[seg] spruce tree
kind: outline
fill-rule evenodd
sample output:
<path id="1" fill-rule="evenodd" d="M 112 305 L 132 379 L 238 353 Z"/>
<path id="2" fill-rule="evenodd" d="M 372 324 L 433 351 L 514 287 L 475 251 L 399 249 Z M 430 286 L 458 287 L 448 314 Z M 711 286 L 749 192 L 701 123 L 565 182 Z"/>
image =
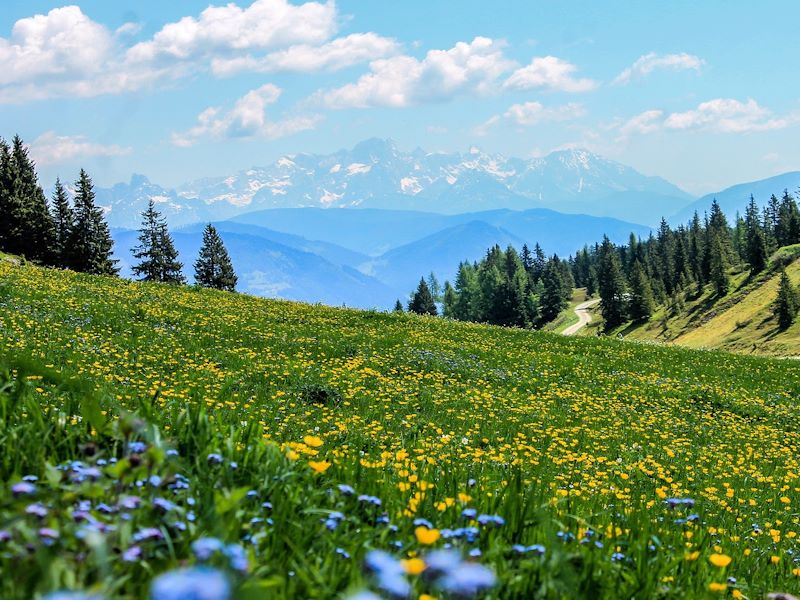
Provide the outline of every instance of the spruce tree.
<path id="1" fill-rule="evenodd" d="M 449 318 L 454 318 L 457 300 L 457 293 L 449 281 L 446 281 L 444 286 L 443 299 L 443 316 Z"/>
<path id="2" fill-rule="evenodd" d="M 399 313 L 403 313 L 404 311 L 403 305 L 399 299 L 398 298 L 394 307 L 393 311 Z"/>
<path id="3" fill-rule="evenodd" d="M 766 267 L 768 259 L 765 238 L 760 218 L 758 207 L 752 194 L 746 210 L 746 214 L 744 222 L 745 236 L 746 259 L 750 266 L 751 273 L 754 274 L 760 273 Z"/>
<path id="4" fill-rule="evenodd" d="M 636 321 L 640 322 L 647 321 L 652 315 L 654 309 L 655 301 L 650 283 L 638 259 L 634 264 L 632 268 L 630 284 L 630 296 L 629 309 L 631 318 Z"/>
<path id="5" fill-rule="evenodd" d="M 108 226 L 104 218 L 103 210 L 95 205 L 95 196 L 92 182 L 85 170 L 81 169 L 78 181 L 76 183 L 76 192 L 74 202 L 74 219 L 69 240 L 69 266 L 76 271 L 102 275 L 116 275 L 119 270 L 116 266 L 117 260 L 112 259 L 113 243 Z"/>
<path id="6" fill-rule="evenodd" d="M 156 210 L 154 201 L 150 199 L 148 207 L 142 214 L 142 226 L 139 237 L 139 245 L 133 249 L 133 256 L 140 262 L 132 268 L 134 275 L 139 276 L 141 281 L 145 281 L 180 284 L 186 283 L 182 271 L 183 264 L 177 260 L 178 254 L 168 230 L 166 222 L 160 213 Z"/>
<path id="7" fill-rule="evenodd" d="M 711 246 L 709 255 L 710 265 L 710 278 L 719 297 L 725 296 L 729 292 L 730 282 L 727 272 L 728 264 L 727 255 L 725 251 L 723 243 L 719 236 L 713 236 L 711 240 Z"/>
<path id="8" fill-rule="evenodd" d="M 238 280 L 233 268 L 232 262 L 221 238 L 213 225 L 208 224 L 204 230 L 202 245 L 199 256 L 195 264 L 195 279 L 198 285 L 228 291 L 234 291 Z"/>
<path id="9" fill-rule="evenodd" d="M 67 193 L 59 178 L 56 179 L 54 194 L 52 200 L 52 218 L 55 230 L 53 252 L 54 265 L 66 269 L 69 265 L 69 244 L 74 218 L 74 213 L 71 207 Z"/>
<path id="10" fill-rule="evenodd" d="M 539 324 L 540 326 L 554 320 L 566 306 L 565 297 L 565 282 L 559 265 L 554 257 L 547 262 L 541 278 L 543 289 L 538 305 L 539 313 Z"/>
<path id="11" fill-rule="evenodd" d="M 421 278 L 417 289 L 409 303 L 408 308 L 409 312 L 413 312 L 418 314 L 437 315 L 437 308 L 429 288 L 424 278 Z"/>
<path id="12" fill-rule="evenodd" d="M 794 321 L 800 308 L 800 299 L 798 296 L 798 291 L 793 287 L 785 270 L 783 269 L 780 280 L 778 294 L 773 306 L 773 311 L 776 319 L 781 330 L 787 329 Z"/>
<path id="13" fill-rule="evenodd" d="M 619 257 L 613 245 L 606 235 L 600 248 L 597 277 L 598 281 L 598 289 L 601 300 L 600 306 L 605 322 L 605 330 L 611 330 L 624 322 L 627 318 L 626 293 L 624 279 L 621 268 Z"/>
<path id="14" fill-rule="evenodd" d="M 10 148 L 4 139 L 0 138 L 0 224 L 0 251 L 15 253 L 16 247 L 19 243 L 20 234 L 19 229 L 21 222 L 21 209 L 15 205 L 16 198 L 12 197 L 13 175 Z"/>
<path id="15" fill-rule="evenodd" d="M 480 289 L 475 268 L 468 262 L 462 262 L 459 266 L 455 282 L 456 300 L 453 312 L 453 318 L 458 320 L 478 322 L 482 320 L 481 307 Z"/>

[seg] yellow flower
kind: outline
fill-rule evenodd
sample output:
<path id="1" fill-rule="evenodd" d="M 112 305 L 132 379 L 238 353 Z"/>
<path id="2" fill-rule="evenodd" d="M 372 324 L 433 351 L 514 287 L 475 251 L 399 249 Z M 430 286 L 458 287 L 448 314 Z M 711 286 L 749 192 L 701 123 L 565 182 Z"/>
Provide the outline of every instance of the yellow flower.
<path id="1" fill-rule="evenodd" d="M 745 598 L 745 597 L 741 591 L 739 590 L 734 589 L 732 592 L 732 597 L 736 600 L 741 600 Z"/>
<path id="2" fill-rule="evenodd" d="M 781 557 L 780 556 L 772 555 L 770 560 L 772 564 L 777 564 L 781 561 Z"/>
<path id="3" fill-rule="evenodd" d="M 418 575 L 424 571 L 426 567 L 424 560 L 417 558 L 410 558 L 412 559 L 402 560 L 401 563 L 406 573 L 410 575 Z"/>
<path id="4" fill-rule="evenodd" d="M 709 555 L 709 561 L 716 567 L 724 568 L 729 565 L 732 560 L 730 556 L 723 554 L 715 554 L 717 553 Z"/>
<path id="5" fill-rule="evenodd" d="M 711 582 L 708 587 L 709 591 L 716 592 L 725 592 L 727 589 L 727 584 L 725 583 L 721 583 Z"/>
<path id="6" fill-rule="evenodd" d="M 693 561 L 698 559 L 700 555 L 700 551 L 694 551 L 694 552 L 686 554 L 685 555 L 685 560 L 688 561 Z"/>
<path id="7" fill-rule="evenodd" d="M 331 463 L 326 461 L 309 461 L 308 464 L 311 468 L 313 470 L 317 473 L 322 473 L 326 471 L 331 465 Z"/>
<path id="8" fill-rule="evenodd" d="M 419 596 L 419 600 L 436 600 L 436 598 L 435 597 L 428 594 L 422 594 Z"/>
<path id="9" fill-rule="evenodd" d="M 298 459 L 299 455 L 296 451 L 289 449 L 286 453 L 286 457 L 290 460 L 294 461 Z"/>
<path id="10" fill-rule="evenodd" d="M 313 448 L 317 448 L 323 445 L 323 440 L 316 436 L 306 436 L 302 439 L 306 445 Z"/>
<path id="11" fill-rule="evenodd" d="M 796 568 L 792 570 L 792 574 L 795 576 L 800 577 L 800 568 Z"/>
<path id="12" fill-rule="evenodd" d="M 436 542 L 440 538 L 440 534 L 439 530 L 435 529 L 429 529 L 423 526 L 418 526 L 415 530 L 415 535 L 418 542 L 425 545 L 430 545 Z"/>

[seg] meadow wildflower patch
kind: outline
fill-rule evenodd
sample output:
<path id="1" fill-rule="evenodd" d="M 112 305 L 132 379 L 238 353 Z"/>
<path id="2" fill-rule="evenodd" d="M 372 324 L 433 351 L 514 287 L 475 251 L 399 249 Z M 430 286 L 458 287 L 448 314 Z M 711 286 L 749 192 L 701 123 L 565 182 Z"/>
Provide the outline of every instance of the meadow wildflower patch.
<path id="1" fill-rule="evenodd" d="M 410 316 L 334 309 L 202 290 L 135 283 L 0 262 L 0 450 L 0 598 L 29 597 L 69 589 L 91 597 L 167 598 L 198 580 L 223 597 L 543 597 L 757 597 L 765 592 L 797 590 L 800 549 L 800 437 L 796 417 L 800 378 L 795 364 L 782 361 L 552 335 Z"/>

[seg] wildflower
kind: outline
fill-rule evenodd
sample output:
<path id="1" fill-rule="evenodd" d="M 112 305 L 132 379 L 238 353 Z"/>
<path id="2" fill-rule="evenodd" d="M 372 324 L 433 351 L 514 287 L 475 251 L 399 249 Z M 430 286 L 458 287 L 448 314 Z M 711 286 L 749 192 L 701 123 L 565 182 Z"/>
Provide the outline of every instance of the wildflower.
<path id="1" fill-rule="evenodd" d="M 221 454 L 217 453 L 211 453 L 207 455 L 207 460 L 210 465 L 219 465 L 223 463 L 223 458 Z"/>
<path id="2" fill-rule="evenodd" d="M 31 515 L 41 518 L 44 518 L 48 513 L 48 508 L 41 504 L 37 502 L 29 505 L 25 509 L 25 513 Z"/>
<path id="3" fill-rule="evenodd" d="M 461 514 L 462 518 L 470 520 L 474 520 L 476 518 L 477 514 L 477 510 L 473 508 L 465 508 L 462 512 Z"/>
<path id="4" fill-rule="evenodd" d="M 478 523 L 482 525 L 491 525 L 495 527 L 500 527 L 505 524 L 505 520 L 501 517 L 497 515 L 493 515 L 481 514 L 477 518 Z"/>
<path id="5" fill-rule="evenodd" d="M 309 461 L 308 464 L 312 470 L 319 474 L 323 473 L 330 467 L 332 463 L 325 461 Z"/>
<path id="6" fill-rule="evenodd" d="M 316 448 L 320 447 L 324 444 L 323 440 L 319 437 L 315 436 L 306 436 L 302 439 L 306 445 L 312 448 Z"/>
<path id="7" fill-rule="evenodd" d="M 770 559 L 772 564 L 777 564 L 781 561 L 781 557 L 776 555 L 772 555 Z"/>
<path id="8" fill-rule="evenodd" d="M 382 505 L 382 503 L 380 499 L 374 496 L 373 496 L 363 494 L 358 496 L 357 500 L 362 503 L 371 504 L 378 507 Z"/>
<path id="9" fill-rule="evenodd" d="M 725 592 L 728 587 L 726 583 L 711 582 L 708 587 L 709 591 L 714 592 Z"/>
<path id="10" fill-rule="evenodd" d="M 122 560 L 125 562 L 137 562 L 141 558 L 143 553 L 141 547 L 137 545 L 133 545 L 128 548 L 122 555 Z"/>
<path id="11" fill-rule="evenodd" d="M 199 538 L 192 543 L 191 548 L 196 558 L 201 561 L 207 561 L 216 553 L 222 550 L 224 546 L 222 541 L 213 537 L 202 537 L 204 538 Z"/>
<path id="12" fill-rule="evenodd" d="M 459 597 L 468 597 L 475 596 L 490 589 L 496 585 L 496 576 L 491 570 L 484 566 L 476 563 L 463 562 L 454 569 L 445 574 L 437 583 L 440 588 L 447 593 Z"/>
<path id="13" fill-rule="evenodd" d="M 228 558 L 230 568 L 241 573 L 246 573 L 249 567 L 249 563 L 245 551 L 242 546 L 235 544 L 226 545 L 223 550 L 224 555 Z"/>
<path id="14" fill-rule="evenodd" d="M 429 528 L 427 529 L 432 529 L 434 528 L 432 524 L 429 520 L 422 518 L 416 518 L 418 519 L 414 519 L 413 524 L 415 526 L 423 526 Z"/>
<path id="15" fill-rule="evenodd" d="M 133 540 L 136 542 L 148 541 L 153 540 L 159 540 L 164 539 L 164 536 L 160 529 L 151 527 L 146 527 L 148 528 L 143 528 L 133 534 Z"/>
<path id="16" fill-rule="evenodd" d="M 345 550 L 343 548 L 337 547 L 335 550 L 336 553 L 344 559 L 350 559 L 351 555 Z"/>
<path id="17" fill-rule="evenodd" d="M 166 573 L 155 579 L 152 585 L 150 595 L 151 600 L 228 600 L 231 596 L 230 584 L 224 575 L 219 571 L 204 567 L 194 567 L 196 568 L 180 569 Z"/>
<path id="18" fill-rule="evenodd" d="M 133 453 L 140 454 L 146 451 L 147 447 L 146 444 L 140 441 L 135 441 L 130 443 L 129 450 Z"/>
<path id="19" fill-rule="evenodd" d="M 426 566 L 425 561 L 419 558 L 410 558 L 412 559 L 402 560 L 401 564 L 405 572 L 410 575 L 419 575 L 425 570 Z"/>
<path id="20" fill-rule="evenodd" d="M 16 497 L 24 495 L 30 495 L 36 493 L 36 486 L 31 483 L 26 481 L 22 481 L 11 486 L 12 495 Z"/>
<path id="21" fill-rule="evenodd" d="M 435 529 L 430 529 L 424 526 L 419 526 L 415 528 L 415 535 L 418 542 L 424 545 L 430 545 L 436 542 L 441 536 L 439 530 Z"/>
<path id="22" fill-rule="evenodd" d="M 38 535 L 42 540 L 45 545 L 53 545 L 51 544 L 61 536 L 58 531 L 51 528 L 40 528 L 38 531 Z"/>
<path id="23" fill-rule="evenodd" d="M 152 503 L 153 507 L 164 513 L 170 512 L 176 508 L 175 504 L 163 498 L 155 498 Z"/>
<path id="24" fill-rule="evenodd" d="M 355 491 L 353 487 L 349 485 L 345 484 L 339 484 L 338 487 L 339 492 L 346 496 L 351 496 L 355 494 Z"/>
<path id="25" fill-rule="evenodd" d="M 664 502 L 669 508 L 674 509 L 678 507 L 684 506 L 690 508 L 694 507 L 695 503 L 694 499 L 688 498 L 669 498 Z"/>
<path id="26" fill-rule="evenodd" d="M 730 556 L 723 554 L 714 553 L 709 556 L 709 562 L 716 567 L 722 568 L 726 567 L 730 564 L 732 560 Z"/>

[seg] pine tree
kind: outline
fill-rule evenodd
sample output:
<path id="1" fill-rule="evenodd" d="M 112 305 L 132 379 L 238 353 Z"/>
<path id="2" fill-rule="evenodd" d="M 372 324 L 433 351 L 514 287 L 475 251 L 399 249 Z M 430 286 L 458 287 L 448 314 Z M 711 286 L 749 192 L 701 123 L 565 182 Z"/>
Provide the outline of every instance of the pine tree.
<path id="1" fill-rule="evenodd" d="M 66 269 L 69 265 L 69 244 L 74 218 L 74 213 L 70 205 L 69 199 L 66 191 L 59 178 L 56 179 L 54 194 L 52 200 L 52 218 L 55 230 L 53 252 L 54 265 Z"/>
<path id="2" fill-rule="evenodd" d="M 457 300 L 457 295 L 455 290 L 448 280 L 446 281 L 444 286 L 443 301 L 443 316 L 449 318 L 454 318 Z"/>
<path id="3" fill-rule="evenodd" d="M 638 259 L 634 264 L 631 272 L 629 309 L 631 318 L 636 321 L 640 322 L 647 321 L 652 315 L 654 309 L 655 301 L 650 283 Z"/>
<path id="4" fill-rule="evenodd" d="M 778 293 L 773 309 L 775 317 L 781 330 L 787 329 L 794 321 L 800 308 L 800 300 L 798 291 L 792 285 L 785 270 L 783 270 L 781 274 Z"/>
<path id="5" fill-rule="evenodd" d="M 151 199 L 146 210 L 142 214 L 143 219 L 139 237 L 139 245 L 133 249 L 133 256 L 140 262 L 132 268 L 134 275 L 139 276 L 141 281 L 181 284 L 185 283 L 185 278 L 181 272 L 183 265 L 177 260 L 178 254 L 168 230 L 166 222 L 160 213 L 156 210 L 154 201 Z"/>
<path id="6" fill-rule="evenodd" d="M 751 273 L 754 274 L 760 273 L 766 267 L 768 260 L 767 250 L 758 207 L 753 196 L 751 194 L 749 203 L 746 209 L 746 214 L 744 223 L 745 231 L 745 237 L 746 259 L 750 266 Z"/>
<path id="7" fill-rule="evenodd" d="M 0 138 L 0 224 L 0 251 L 11 253 L 16 253 L 21 237 L 21 207 L 16 205 L 17 198 L 12 193 L 14 179 L 10 149 L 4 139 Z"/>
<path id="8" fill-rule="evenodd" d="M 457 320 L 478 322 L 482 320 L 481 307 L 480 289 L 475 268 L 469 262 L 462 262 L 459 266 L 455 282 L 455 288 L 457 299 L 454 307 L 453 316 Z"/>
<path id="9" fill-rule="evenodd" d="M 605 330 L 611 330 L 624 322 L 627 317 L 627 311 L 625 291 L 625 284 L 618 255 L 608 237 L 604 236 L 603 242 L 600 248 L 598 267 L 598 285 L 601 301 L 600 306 L 605 322 Z"/>
<path id="10" fill-rule="evenodd" d="M 442 302 L 442 287 L 436 276 L 434 272 L 430 272 L 427 281 L 428 286 L 432 296 L 435 302 Z"/>
<path id="11" fill-rule="evenodd" d="M 728 264 L 727 257 L 722 240 L 718 236 L 714 236 L 711 240 L 710 259 L 710 278 L 715 288 L 717 295 L 721 297 L 727 295 L 730 285 L 730 281 L 727 272 Z"/>
<path id="12" fill-rule="evenodd" d="M 221 238 L 216 229 L 209 223 L 204 230 L 202 245 L 198 259 L 195 263 L 195 279 L 199 285 L 212 288 L 229 291 L 234 291 L 238 280 L 228 253 Z"/>
<path id="13" fill-rule="evenodd" d="M 539 302 L 539 326 L 550 322 L 557 318 L 560 313 L 566 306 L 565 297 L 565 282 L 559 265 L 554 257 L 547 262 L 541 278 L 543 289 Z"/>
<path id="14" fill-rule="evenodd" d="M 403 305 L 399 299 L 398 298 L 394 307 L 393 312 L 399 313 L 403 313 L 404 311 Z"/>
<path id="15" fill-rule="evenodd" d="M 421 278 L 417 289 L 408 305 L 409 312 L 413 312 L 418 314 L 437 315 L 437 308 L 429 288 L 424 278 Z"/>
<path id="16" fill-rule="evenodd" d="M 112 259 L 113 243 L 102 209 L 95 205 L 95 196 L 92 182 L 85 170 L 81 169 L 78 181 L 76 183 L 76 192 L 74 202 L 74 213 L 75 219 L 72 225 L 69 246 L 69 263 L 71 268 L 77 271 L 103 275 L 116 275 L 119 270 L 116 266 L 117 260 Z"/>

